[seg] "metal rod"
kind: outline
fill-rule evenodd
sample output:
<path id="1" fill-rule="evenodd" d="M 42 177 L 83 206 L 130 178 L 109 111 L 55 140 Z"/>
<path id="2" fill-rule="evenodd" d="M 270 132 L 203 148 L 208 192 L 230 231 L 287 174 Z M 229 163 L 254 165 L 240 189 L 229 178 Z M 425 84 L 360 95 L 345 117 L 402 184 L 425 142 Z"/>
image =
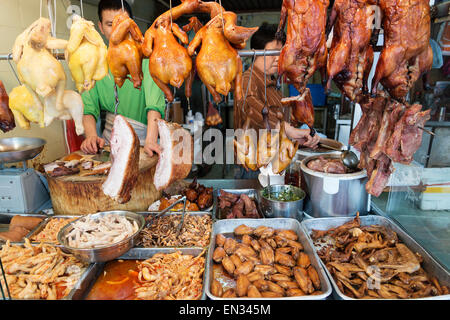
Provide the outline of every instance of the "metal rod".
<path id="1" fill-rule="evenodd" d="M 239 56 L 244 57 L 262 56 L 266 55 L 267 56 L 277 56 L 280 54 L 280 50 L 266 50 L 264 54 L 264 50 L 239 50 L 238 52 Z M 0 54 L 0 60 L 5 60 L 12 59 L 12 55 L 11 53 L 9 54 Z M 56 53 L 54 54 L 53 54 L 56 59 L 60 60 L 64 60 L 65 58 L 64 53 Z"/>

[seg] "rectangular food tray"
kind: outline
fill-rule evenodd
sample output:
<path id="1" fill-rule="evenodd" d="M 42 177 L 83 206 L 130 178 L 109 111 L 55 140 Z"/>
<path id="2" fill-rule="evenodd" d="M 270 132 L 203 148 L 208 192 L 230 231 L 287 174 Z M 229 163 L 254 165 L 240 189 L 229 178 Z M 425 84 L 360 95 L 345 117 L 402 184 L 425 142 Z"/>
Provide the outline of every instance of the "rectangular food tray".
<path id="1" fill-rule="evenodd" d="M 246 194 L 249 198 L 255 201 L 258 212 L 262 217 L 263 218 L 265 218 L 265 216 L 261 209 L 261 207 L 258 199 L 258 190 L 256 189 L 215 189 L 213 195 L 214 193 L 214 198 L 213 207 L 214 215 L 217 220 L 227 220 L 222 212 L 222 211 L 219 206 L 219 201 L 218 197 L 220 196 L 222 190 L 226 192 L 238 195 L 242 194 Z M 230 219 L 233 220 L 235 219 Z"/>
<path id="2" fill-rule="evenodd" d="M 234 229 L 240 225 L 244 224 L 250 227 L 266 226 L 276 229 L 286 229 L 295 231 L 299 237 L 298 241 L 303 245 L 304 251 L 309 257 L 312 265 L 316 270 L 320 278 L 322 295 L 309 295 L 293 297 L 271 298 L 263 298 L 261 299 L 276 300 L 324 300 L 332 293 L 332 288 L 323 268 L 319 261 L 320 260 L 312 246 L 308 240 L 306 235 L 300 224 L 296 219 L 288 218 L 272 218 L 270 219 L 227 219 L 216 221 L 213 225 L 212 239 L 210 244 L 206 270 L 207 274 L 206 281 L 206 293 L 209 298 L 213 300 L 244 300 L 249 298 L 222 298 L 214 296 L 211 292 L 210 288 L 213 278 L 213 264 L 212 255 L 215 248 L 215 240 L 217 234 L 228 233 L 233 233 Z"/>
<path id="3" fill-rule="evenodd" d="M 32 217 L 36 217 L 43 218 L 43 220 L 33 229 L 26 235 L 25 235 L 24 239 L 29 237 L 30 236 L 48 219 L 48 215 L 38 214 L 15 214 L 1 213 L 0 216 L 0 232 L 7 231 L 9 228 L 10 221 L 11 221 L 13 217 L 17 215 L 21 216 Z M 11 242 L 11 244 L 20 244 L 24 243 L 24 240 L 17 242 Z M 5 243 L 7 242 L 1 239 L 0 240 L 0 245 Z"/>
<path id="4" fill-rule="evenodd" d="M 89 264 L 81 275 L 80 278 L 66 297 L 65 297 L 60 300 L 80 300 L 86 288 L 87 281 L 88 283 L 90 279 L 89 277 L 94 267 L 94 264 Z M 18 242 L 14 243 L 11 243 L 11 245 L 19 245 L 23 246 L 24 242 Z M 31 243 L 32 246 L 37 246 L 40 244 L 35 242 L 36 243 Z M 12 299 L 15 300 L 29 300 L 27 299 Z M 0 277 L 2 277 L 2 274 L 0 269 Z M 5 292 L 6 296 L 9 296 L 6 294 Z"/>
<path id="5" fill-rule="evenodd" d="M 25 238 L 27 238 L 33 243 L 38 243 L 38 241 L 35 241 L 31 240 L 32 237 L 40 233 L 45 227 L 49 222 L 50 220 L 55 219 L 64 219 L 79 218 L 83 216 L 75 215 L 54 215 L 48 217 L 39 224 L 33 231 L 28 234 Z M 48 242 L 43 242 L 45 243 L 53 245 L 58 247 L 62 247 L 62 245 L 58 243 Z"/>
<path id="6" fill-rule="evenodd" d="M 421 265 L 426 272 L 436 277 L 441 285 L 444 285 L 450 288 L 450 275 L 437 261 L 432 258 L 430 254 L 426 251 L 413 239 L 403 230 L 392 221 L 386 217 L 375 215 L 369 215 L 365 216 L 360 216 L 361 226 L 378 225 L 383 226 L 392 230 L 397 233 L 399 239 L 411 250 L 415 253 L 419 253 L 423 258 Z M 301 225 L 307 236 L 307 240 L 310 244 L 310 246 L 315 247 L 310 235 L 313 229 L 320 230 L 327 230 L 331 228 L 337 227 L 355 218 L 353 217 L 338 217 L 334 218 L 319 218 L 303 220 Z M 333 286 L 333 298 L 340 300 L 361 300 L 359 299 L 351 298 L 341 292 L 328 269 L 326 267 L 320 258 L 319 259 L 329 279 Z M 424 298 L 410 299 L 411 300 L 450 300 L 450 295 L 441 295 Z M 317 247 L 313 249 L 317 252 Z M 378 300 L 386 300 L 384 299 L 375 299 Z"/>
<path id="7" fill-rule="evenodd" d="M 184 254 L 194 255 L 194 257 L 200 254 L 206 248 L 193 247 L 189 248 L 132 248 L 125 254 L 115 260 L 145 260 L 158 253 L 163 253 L 165 254 L 180 251 Z M 80 284 L 80 289 L 73 295 L 73 299 L 76 300 L 85 299 L 88 295 L 96 281 L 103 271 L 106 263 L 94 263 L 85 276 Z M 207 250 L 204 255 L 205 259 L 205 269 L 203 275 L 203 281 L 202 294 L 200 300 L 206 300 L 205 286 L 207 270 L 206 266 L 209 259 Z"/>
<path id="8" fill-rule="evenodd" d="M 184 214 L 188 214 L 192 216 L 197 215 L 201 216 L 205 215 L 209 215 L 210 216 L 213 224 L 215 220 L 212 212 L 208 211 L 193 211 L 191 212 L 187 212 Z M 137 214 L 139 214 L 143 216 L 147 224 L 147 218 L 151 216 L 155 216 L 161 212 L 157 212 L 153 211 L 151 212 L 137 212 Z M 172 215 L 180 215 L 183 213 L 175 211 L 170 211 L 163 215 L 161 218 L 165 216 Z M 158 246 L 150 247 L 135 246 L 135 248 L 174 248 L 173 246 L 169 246 L 159 247 Z M 193 248 L 196 246 L 184 246 L 186 247 L 181 247 L 184 248 Z M 209 244 L 211 242 L 211 238 L 210 236 L 210 240 Z M 211 233 L 212 235 L 212 231 L 211 229 Z"/>

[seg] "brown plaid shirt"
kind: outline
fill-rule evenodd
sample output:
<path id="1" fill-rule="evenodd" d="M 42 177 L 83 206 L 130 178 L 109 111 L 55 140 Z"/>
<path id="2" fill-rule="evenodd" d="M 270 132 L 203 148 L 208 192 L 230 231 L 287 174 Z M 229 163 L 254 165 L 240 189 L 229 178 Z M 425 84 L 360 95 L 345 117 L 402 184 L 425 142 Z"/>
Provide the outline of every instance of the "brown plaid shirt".
<path id="1" fill-rule="evenodd" d="M 234 129 L 243 128 L 246 118 L 250 115 L 250 111 L 252 111 L 250 118 L 250 128 L 257 130 L 265 128 L 261 112 L 264 107 L 265 98 L 264 87 L 264 73 L 256 68 L 253 68 L 253 73 L 244 108 L 243 109 L 243 104 L 247 87 L 249 81 L 251 68 L 243 73 L 243 93 L 244 97 L 239 101 L 235 100 L 234 107 Z M 269 123 L 272 129 L 278 124 L 277 112 L 282 115 L 284 110 L 283 110 L 281 102 L 282 96 L 282 92 L 276 89 L 276 80 L 267 75 L 266 83 L 267 85 L 267 105 L 270 106 L 269 111 Z"/>

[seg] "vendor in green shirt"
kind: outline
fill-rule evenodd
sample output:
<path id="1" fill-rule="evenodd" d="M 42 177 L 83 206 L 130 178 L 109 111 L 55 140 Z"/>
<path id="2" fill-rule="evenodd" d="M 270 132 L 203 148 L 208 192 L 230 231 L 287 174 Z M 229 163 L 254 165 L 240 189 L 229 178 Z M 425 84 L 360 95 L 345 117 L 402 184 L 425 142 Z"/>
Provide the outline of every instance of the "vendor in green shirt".
<path id="1" fill-rule="evenodd" d="M 161 150 L 157 142 L 158 136 L 158 130 L 156 120 L 164 117 L 165 105 L 164 94 L 154 82 L 149 73 L 149 63 L 148 59 L 144 59 L 142 65 L 143 73 L 144 77 L 142 83 L 141 89 L 135 89 L 131 81 L 127 80 L 123 84 L 122 88 L 118 88 L 118 94 L 119 102 L 117 113 L 128 118 L 128 122 L 132 125 L 140 139 L 146 153 L 150 156 L 155 152 L 159 154 Z M 110 72 L 106 77 L 96 83 L 92 89 L 82 94 L 84 109 L 83 123 L 85 130 L 85 139 L 80 147 L 83 152 L 92 154 L 98 152 L 98 147 L 103 148 L 105 144 L 105 139 L 109 141 L 115 109 L 114 79 Z M 112 30 L 112 22 L 115 16 L 121 12 L 122 8 L 122 4 L 120 0 L 101 0 L 98 7 L 98 11 L 99 19 L 98 26 L 103 35 L 109 40 Z M 100 110 L 107 110 L 105 129 L 103 133 L 103 137 L 99 137 L 97 133 L 96 123 L 100 114 Z M 128 13 L 131 18 L 132 16 L 131 9 L 127 2 L 123 0 L 124 8 Z"/>

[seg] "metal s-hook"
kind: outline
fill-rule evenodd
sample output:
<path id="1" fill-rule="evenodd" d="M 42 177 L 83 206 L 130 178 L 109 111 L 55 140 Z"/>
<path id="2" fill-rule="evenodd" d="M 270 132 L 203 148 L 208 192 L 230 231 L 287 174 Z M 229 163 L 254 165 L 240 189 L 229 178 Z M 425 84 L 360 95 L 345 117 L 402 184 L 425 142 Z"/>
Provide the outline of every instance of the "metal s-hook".
<path id="1" fill-rule="evenodd" d="M 251 49 L 253 50 L 253 57 L 251 67 L 249 79 L 249 81 L 247 85 L 246 92 L 245 94 L 243 103 L 241 108 L 243 113 L 245 113 L 244 107 L 245 107 L 246 100 L 248 92 L 249 87 L 251 82 L 253 70 L 254 63 L 256 58 L 256 51 L 255 49 Z"/>

